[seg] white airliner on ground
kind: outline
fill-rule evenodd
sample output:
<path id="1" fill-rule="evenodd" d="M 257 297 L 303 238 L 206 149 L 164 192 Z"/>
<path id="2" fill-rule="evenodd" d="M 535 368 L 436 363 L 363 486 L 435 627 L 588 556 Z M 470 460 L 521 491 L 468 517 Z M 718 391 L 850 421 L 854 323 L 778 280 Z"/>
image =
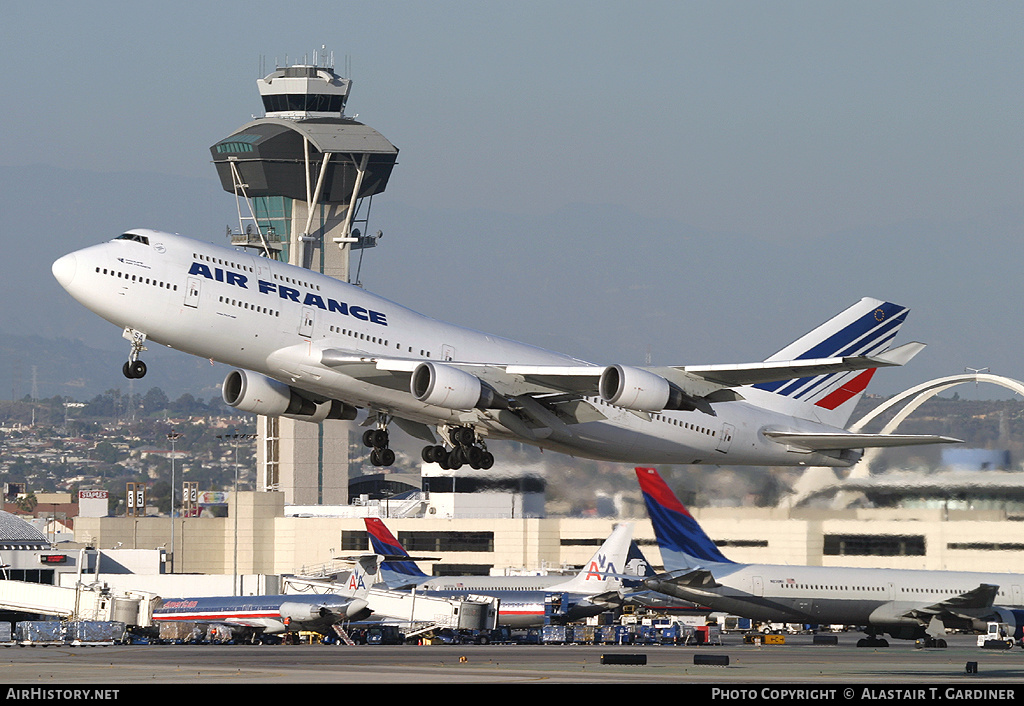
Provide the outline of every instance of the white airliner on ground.
<path id="1" fill-rule="evenodd" d="M 895 304 L 865 298 L 761 363 L 643 368 L 623 365 L 595 365 L 564 355 L 435 320 L 353 286 L 303 268 L 158 231 L 139 229 L 60 258 L 51 267 L 58 282 L 84 306 L 121 328 L 132 345 L 124 375 L 142 378 L 147 368 L 139 356 L 147 340 L 237 367 L 225 379 L 221 392 L 227 404 L 247 412 L 319 422 L 325 419 L 355 419 L 359 407 L 369 411 L 364 439 L 377 466 L 393 463 L 387 430 L 391 422 L 425 442 L 423 459 L 447 467 L 490 468 L 494 459 L 485 447 L 485 438 L 512 439 L 576 456 L 632 463 L 849 466 L 860 457 L 862 448 L 956 441 L 934 436 L 851 434 L 843 429 L 876 367 L 904 364 L 924 347 L 919 342 L 888 348 L 909 311 Z"/>
<path id="2" fill-rule="evenodd" d="M 932 646 L 945 647 L 945 629 L 963 629 L 984 632 L 989 621 L 1009 624 L 1018 642 L 1024 637 L 1024 574 L 748 564 L 739 564 L 726 558 L 653 468 L 635 469 L 667 573 L 644 580 L 651 589 L 721 611 L 760 621 L 812 624 L 835 624 L 863 626 L 868 635 L 857 646 L 889 646 L 879 635 L 885 633 L 901 639 L 927 638 Z"/>
<path id="3" fill-rule="evenodd" d="M 377 572 L 381 580 L 391 590 L 415 590 L 416 594 L 455 598 L 477 595 L 499 598 L 499 624 L 517 628 L 541 626 L 547 622 L 562 623 L 575 621 L 621 607 L 626 597 L 625 580 L 635 586 L 641 576 L 632 581 L 624 576 L 631 553 L 633 525 L 628 523 L 619 524 L 587 563 L 573 576 L 552 575 L 482 576 L 427 576 L 417 565 L 383 522 L 377 518 L 364 518 L 373 551 L 382 558 Z"/>

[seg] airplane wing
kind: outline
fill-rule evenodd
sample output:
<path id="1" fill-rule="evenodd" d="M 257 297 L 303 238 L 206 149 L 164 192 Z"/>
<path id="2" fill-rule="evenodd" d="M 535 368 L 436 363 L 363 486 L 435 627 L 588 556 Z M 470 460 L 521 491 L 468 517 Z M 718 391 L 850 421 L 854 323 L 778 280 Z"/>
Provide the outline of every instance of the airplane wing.
<path id="1" fill-rule="evenodd" d="M 992 609 L 994 600 L 998 592 L 999 586 L 990 584 L 981 584 L 976 588 L 930 605 L 912 609 L 906 612 L 904 616 L 920 620 L 924 623 L 928 623 L 934 616 L 940 619 L 949 616 L 960 618 L 970 618 L 986 612 Z"/>
<path id="2" fill-rule="evenodd" d="M 655 367 L 639 369 L 665 378 L 692 398 L 707 398 L 727 389 L 759 383 L 779 381 L 833 373 L 903 365 L 926 347 L 921 343 L 909 343 L 902 346 L 874 355 L 738 364 Z M 570 397 L 548 401 L 560 401 L 598 394 L 598 383 L 608 366 L 592 365 L 511 365 L 446 361 L 428 361 L 435 364 L 452 367 L 470 373 L 494 388 L 499 394 L 509 397 L 528 395 L 532 396 L 565 394 Z M 423 360 L 417 359 L 371 357 L 339 349 L 326 349 L 321 352 L 321 363 L 330 368 L 343 369 L 346 374 L 362 380 L 394 389 L 408 389 L 410 377 Z M 724 395 L 710 400 L 740 399 L 735 395 Z"/>
<path id="3" fill-rule="evenodd" d="M 905 364 L 925 348 L 925 343 L 911 342 L 875 355 L 868 355 L 833 358 L 763 362 L 750 364 L 687 366 L 681 369 L 687 373 L 701 377 L 708 381 L 731 387 L 817 376 L 839 372 L 863 370 L 881 367 L 901 366 Z"/>
<path id="4" fill-rule="evenodd" d="M 876 434 L 842 434 L 776 431 L 764 431 L 764 435 L 780 443 L 813 451 L 868 448 L 873 447 L 892 447 L 941 443 L 962 443 L 962 440 L 950 437 L 934 435 Z"/>
<path id="5" fill-rule="evenodd" d="M 667 573 L 647 578 L 643 582 L 646 587 L 657 592 L 688 599 L 689 595 L 681 591 L 688 589 L 698 591 L 719 588 L 722 584 L 717 581 L 710 570 L 699 568 Z"/>

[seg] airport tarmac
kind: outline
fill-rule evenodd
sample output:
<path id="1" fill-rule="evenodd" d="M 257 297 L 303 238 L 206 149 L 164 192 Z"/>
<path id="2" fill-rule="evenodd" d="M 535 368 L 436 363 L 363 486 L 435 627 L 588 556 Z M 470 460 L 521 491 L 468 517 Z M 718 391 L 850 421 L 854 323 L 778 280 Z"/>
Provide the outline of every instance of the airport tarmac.
<path id="1" fill-rule="evenodd" d="M 455 646 L 369 646 L 297 645 L 263 646 L 180 645 L 8 647 L 0 650 L 0 674 L 5 685 L 129 685 L 133 688 L 162 683 L 212 685 L 367 683 L 410 684 L 591 684 L 680 682 L 712 684 L 833 684 L 856 689 L 872 684 L 900 685 L 921 684 L 945 688 L 986 684 L 1017 684 L 1024 696 L 1024 649 L 997 651 L 978 648 L 974 636 L 952 636 L 946 649 L 922 649 L 907 641 L 891 641 L 890 648 L 856 648 L 857 633 L 840 634 L 838 645 L 815 645 L 810 635 L 788 636 L 785 645 L 745 645 L 739 636 L 727 636 L 721 646 L 527 646 L 523 645 Z M 646 655 L 645 665 L 602 665 L 603 655 Z M 728 656 L 728 666 L 695 665 L 695 655 Z M 967 662 L 977 662 L 977 673 L 968 673 Z"/>

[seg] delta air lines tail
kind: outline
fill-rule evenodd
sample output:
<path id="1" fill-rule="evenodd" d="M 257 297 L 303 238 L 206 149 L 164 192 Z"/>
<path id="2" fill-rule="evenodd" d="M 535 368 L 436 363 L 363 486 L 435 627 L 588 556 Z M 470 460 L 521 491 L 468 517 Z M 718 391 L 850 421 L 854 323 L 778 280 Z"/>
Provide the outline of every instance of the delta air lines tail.
<path id="1" fill-rule="evenodd" d="M 411 558 L 407 561 L 399 561 L 387 560 L 380 563 L 379 570 L 380 579 L 388 586 L 394 588 L 400 588 L 421 583 L 429 578 Z M 407 552 L 382 521 L 378 518 L 363 518 L 371 543 L 371 550 L 376 554 L 382 556 L 409 556 Z"/>
<path id="2" fill-rule="evenodd" d="M 861 626 L 868 634 L 857 646 L 887 647 L 882 634 L 904 639 L 924 639 L 929 646 L 946 647 L 943 637 L 948 629 L 985 631 L 989 621 L 1009 624 L 1017 640 L 1024 638 L 1024 574 L 816 566 L 800 566 L 736 563 L 726 558 L 653 468 L 637 467 L 636 473 L 667 572 L 646 579 L 645 585 L 655 591 L 757 621 Z"/>

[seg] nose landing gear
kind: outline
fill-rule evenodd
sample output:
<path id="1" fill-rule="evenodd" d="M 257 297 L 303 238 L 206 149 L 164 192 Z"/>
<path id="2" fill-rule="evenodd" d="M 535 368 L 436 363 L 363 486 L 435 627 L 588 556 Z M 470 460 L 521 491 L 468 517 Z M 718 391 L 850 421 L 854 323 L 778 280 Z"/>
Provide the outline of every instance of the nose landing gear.
<path id="1" fill-rule="evenodd" d="M 144 344 L 147 337 L 145 333 L 129 328 L 124 328 L 123 337 L 131 342 L 131 350 L 127 362 L 124 363 L 122 370 L 125 377 L 131 379 L 138 379 L 144 377 L 147 371 L 147 365 L 138 357 L 141 352 L 147 350 Z"/>

